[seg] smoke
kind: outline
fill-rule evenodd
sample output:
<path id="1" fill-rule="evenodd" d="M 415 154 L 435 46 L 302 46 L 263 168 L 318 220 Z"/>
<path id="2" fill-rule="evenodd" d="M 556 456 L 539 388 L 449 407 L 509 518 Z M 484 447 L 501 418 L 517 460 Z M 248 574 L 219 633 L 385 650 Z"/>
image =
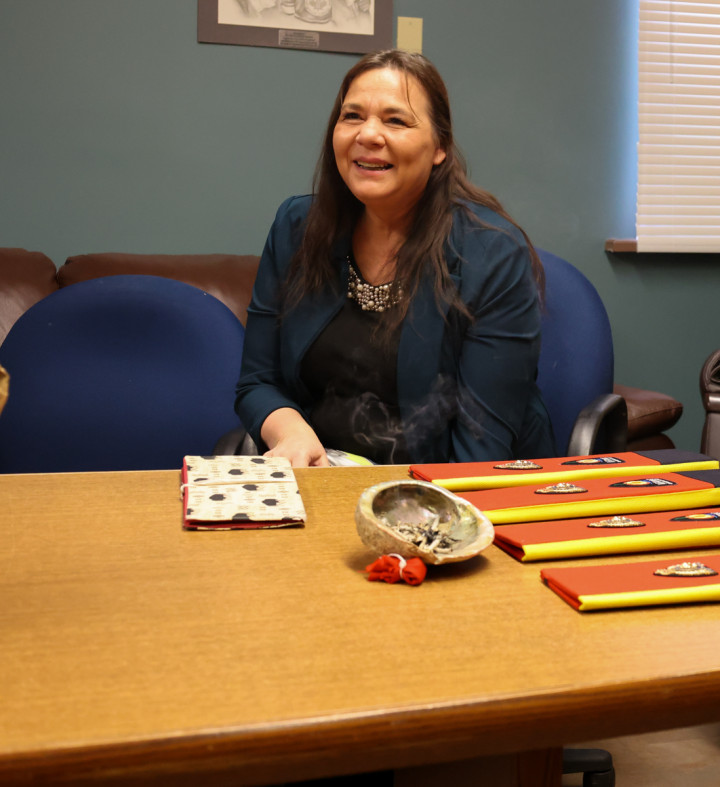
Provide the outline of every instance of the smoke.
<path id="1" fill-rule="evenodd" d="M 353 437 L 359 446 L 366 446 L 367 453 L 379 453 L 387 458 L 388 463 L 404 463 L 409 461 L 408 445 L 432 443 L 451 430 L 454 421 L 458 420 L 469 433 L 472 439 L 479 439 L 484 431 L 481 425 L 485 414 L 483 408 L 468 395 L 459 392 L 456 379 L 448 375 L 438 375 L 430 391 L 421 402 L 413 406 L 409 416 L 401 421 L 373 392 L 366 392 L 357 397 L 351 417 Z"/>

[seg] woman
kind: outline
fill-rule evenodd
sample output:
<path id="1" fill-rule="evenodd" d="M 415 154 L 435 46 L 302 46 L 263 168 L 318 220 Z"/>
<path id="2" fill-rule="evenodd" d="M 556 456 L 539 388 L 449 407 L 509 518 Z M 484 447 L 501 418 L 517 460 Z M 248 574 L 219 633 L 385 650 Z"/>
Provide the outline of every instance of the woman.
<path id="1" fill-rule="evenodd" d="M 554 452 L 551 428 L 535 382 L 540 336 L 538 292 L 543 270 L 526 236 L 492 196 L 469 183 L 462 157 L 454 145 L 447 90 L 435 67 L 421 55 L 392 50 L 364 56 L 346 75 L 332 111 L 316 173 L 314 196 L 290 198 L 279 209 L 264 250 L 249 311 L 236 410 L 251 436 L 271 456 L 286 456 L 296 466 L 328 465 L 325 446 L 361 454 L 382 463 L 498 460 L 547 456 Z"/>

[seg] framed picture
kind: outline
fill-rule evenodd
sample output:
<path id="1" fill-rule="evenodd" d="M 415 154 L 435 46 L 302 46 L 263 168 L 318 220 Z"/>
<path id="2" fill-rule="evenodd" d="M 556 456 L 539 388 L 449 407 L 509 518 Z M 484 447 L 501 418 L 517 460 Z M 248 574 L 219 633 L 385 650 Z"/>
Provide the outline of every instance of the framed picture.
<path id="1" fill-rule="evenodd" d="M 393 34 L 392 0 L 198 0 L 198 42 L 271 47 L 351 53 L 365 53 L 391 47 Z"/>

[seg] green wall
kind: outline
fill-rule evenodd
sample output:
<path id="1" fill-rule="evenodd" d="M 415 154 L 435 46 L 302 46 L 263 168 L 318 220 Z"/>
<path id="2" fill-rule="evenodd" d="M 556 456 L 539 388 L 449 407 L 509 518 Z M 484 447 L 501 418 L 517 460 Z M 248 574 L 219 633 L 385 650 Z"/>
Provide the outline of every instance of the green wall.
<path id="1" fill-rule="evenodd" d="M 308 190 L 326 116 L 341 77 L 356 56 L 196 43 L 196 0 L 1 0 L 0 15 L 0 245 L 42 250 L 60 265 L 69 254 L 103 251 L 186 253 L 220 252 L 259 253 L 277 204 L 287 195 Z M 671 435 L 681 447 L 698 448 L 703 414 L 696 382 L 703 359 L 720 343 L 717 296 L 720 286 L 718 255 L 606 255 L 604 239 L 634 235 L 635 57 L 636 0 L 451 0 L 394 0 L 394 14 L 424 18 L 424 50 L 445 76 L 453 101 L 457 136 L 476 182 L 496 193 L 539 245 L 571 260 L 593 281 L 607 305 L 615 336 L 617 381 L 668 392 L 683 401 L 687 411 Z"/>

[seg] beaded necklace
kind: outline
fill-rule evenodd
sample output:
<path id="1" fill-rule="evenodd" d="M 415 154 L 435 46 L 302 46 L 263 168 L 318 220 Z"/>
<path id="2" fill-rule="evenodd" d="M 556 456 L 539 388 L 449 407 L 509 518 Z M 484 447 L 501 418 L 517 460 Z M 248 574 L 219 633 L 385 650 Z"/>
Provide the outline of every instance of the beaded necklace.
<path id="1" fill-rule="evenodd" d="M 379 285 L 372 285 L 364 282 L 348 256 L 349 273 L 348 284 L 348 297 L 355 301 L 364 311 L 381 312 L 396 305 L 402 296 L 402 287 L 395 281 Z"/>

